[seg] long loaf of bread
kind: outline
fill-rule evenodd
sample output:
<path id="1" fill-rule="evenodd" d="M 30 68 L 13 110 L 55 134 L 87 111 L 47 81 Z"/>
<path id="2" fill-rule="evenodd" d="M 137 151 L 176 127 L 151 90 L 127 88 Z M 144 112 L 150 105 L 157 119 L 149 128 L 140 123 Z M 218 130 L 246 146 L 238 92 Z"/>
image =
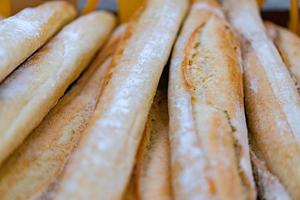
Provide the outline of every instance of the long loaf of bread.
<path id="1" fill-rule="evenodd" d="M 251 143 L 255 143 L 260 159 L 264 160 L 268 169 L 277 177 L 287 190 L 293 199 L 300 199 L 300 150 L 299 146 L 300 136 L 300 98 L 298 92 L 286 66 L 272 41 L 267 36 L 264 25 L 259 15 L 257 6 L 255 0 L 242 0 L 237 3 L 233 0 L 226 0 L 225 5 L 228 11 L 229 17 L 236 30 L 243 38 L 243 52 L 245 60 L 244 68 L 245 94 L 248 127 L 251 134 Z"/>
<path id="2" fill-rule="evenodd" d="M 83 76 L 49 113 L 41 123 L 30 135 L 23 143 L 9 158 L 0 169 L 0 199 L 4 200 L 8 199 L 12 200 L 31 199 L 34 197 L 40 199 L 51 195 L 51 191 L 55 186 L 55 182 L 58 182 L 60 174 L 72 151 L 79 141 L 81 134 L 94 110 L 104 83 L 105 77 L 109 69 L 111 59 L 111 55 L 114 51 L 118 41 L 122 32 L 118 29 L 98 56 Z"/>
<path id="3" fill-rule="evenodd" d="M 113 58 L 113 65 L 114 69 L 108 78 L 107 85 L 100 99 L 95 112 L 78 147 L 72 156 L 56 195 L 56 199 L 101 199 L 105 200 L 118 199 L 122 198 L 129 180 L 134 163 L 135 157 L 155 92 L 163 69 L 168 59 L 175 37 L 188 6 L 188 1 L 176 0 L 165 0 L 163 4 L 158 0 L 148 0 L 144 2 L 139 13 L 129 24 L 122 42 L 119 46 L 116 53 Z"/>
<path id="4" fill-rule="evenodd" d="M 161 81 L 160 86 L 157 92 L 149 114 L 145 128 L 143 137 L 136 157 L 135 166 L 127 191 L 123 200 L 169 200 L 173 199 L 171 189 L 170 155 L 170 149 L 168 131 L 169 122 L 168 117 L 167 98 L 166 91 L 163 85 L 167 85 L 167 82 Z"/>
<path id="5" fill-rule="evenodd" d="M 28 8 L 9 18 L 0 21 L 0 82 L 19 65 L 40 47 L 62 27 L 67 23 L 74 19 L 76 14 L 75 8 L 70 4 L 63 1 L 53 1 L 41 5 L 35 8 Z"/>
<path id="6" fill-rule="evenodd" d="M 81 17 L 66 27 L 44 47 L 35 54 L 10 76 L 4 83 L 0 85 L 0 163 L 19 145 L 32 130 L 36 127 L 64 93 L 67 88 L 80 74 L 90 61 L 109 35 L 114 26 L 115 20 L 113 16 L 106 12 L 96 12 L 85 16 Z"/>
<path id="7" fill-rule="evenodd" d="M 276 46 L 294 81 L 300 95 L 300 85 L 299 87 L 300 79 L 300 41 L 299 37 L 287 29 L 274 24 L 270 22 L 265 22 L 265 24 L 268 35 L 273 41 Z M 291 199 L 290 196 L 275 175 L 270 173 L 267 167 L 263 165 L 265 161 L 261 161 L 262 164 L 259 164 L 259 159 L 255 159 L 256 163 L 253 159 L 253 165 L 256 172 L 256 176 L 260 199 L 272 200 Z M 255 56 L 249 57 L 256 62 L 251 62 L 251 64 L 259 65 Z"/>
<path id="8" fill-rule="evenodd" d="M 195 0 L 189 15 L 185 22 L 172 55 L 169 82 L 169 102 L 170 124 L 171 150 L 172 160 L 171 160 L 173 188 L 175 199 L 255 199 L 256 195 L 252 174 L 243 101 L 243 97 L 241 57 L 239 47 L 231 29 L 225 20 L 221 8 L 215 1 L 205 0 Z"/>
<path id="9" fill-rule="evenodd" d="M 266 22 L 265 25 L 268 32 L 270 38 L 272 39 L 276 46 L 278 50 L 292 77 L 294 78 L 297 83 L 297 87 L 300 93 L 300 86 L 299 88 L 300 80 L 300 40 L 299 36 L 298 36 L 292 32 L 284 28 L 274 24 L 270 22 Z"/>
<path id="10" fill-rule="evenodd" d="M 271 172 L 265 162 L 263 154 L 260 151 L 254 138 L 254 134 L 250 133 L 250 137 L 252 153 L 252 158 L 251 158 L 257 186 L 258 192 L 259 199 L 272 200 L 290 199 L 290 196 L 280 180 Z M 258 94 L 258 87 L 265 87 L 265 83 L 258 85 L 256 81 L 263 80 L 259 77 L 257 80 L 252 78 L 257 76 L 251 73 L 251 77 L 249 77 L 250 72 L 245 71 L 251 68 L 251 70 L 256 70 L 262 68 L 255 53 L 252 48 L 248 48 L 243 51 L 245 74 L 245 94 L 246 98 L 245 100 L 248 118 L 249 129 L 252 130 L 253 116 L 250 114 L 255 110 L 260 111 L 260 108 L 253 105 L 258 101 L 253 100 L 253 96 L 251 90 Z M 260 99 L 260 102 L 256 105 L 260 105 L 265 102 Z M 268 112 L 269 115 L 276 114 L 269 111 Z M 271 106 L 276 106 L 272 102 Z M 250 100 L 254 102 L 249 103 Z M 264 95 L 270 95 L 269 93 Z M 266 109 L 261 111 L 268 110 Z"/>

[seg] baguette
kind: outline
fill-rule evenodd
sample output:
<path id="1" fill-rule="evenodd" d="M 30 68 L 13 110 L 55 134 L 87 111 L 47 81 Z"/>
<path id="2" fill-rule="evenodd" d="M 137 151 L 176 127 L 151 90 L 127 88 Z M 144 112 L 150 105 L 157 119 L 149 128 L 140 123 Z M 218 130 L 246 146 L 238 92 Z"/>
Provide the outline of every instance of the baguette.
<path id="1" fill-rule="evenodd" d="M 168 115 L 166 91 L 162 87 L 162 81 L 161 86 L 158 90 L 154 99 L 146 124 L 143 137 L 137 154 L 135 166 L 129 185 L 128 190 L 124 199 L 127 200 L 135 199 L 144 200 L 169 200 L 173 199 L 171 191 L 170 162 L 170 150 L 168 134 Z"/>
<path id="2" fill-rule="evenodd" d="M 118 30 L 113 36 L 83 76 L 49 113 L 42 122 L 13 154 L 9 158 L 0 169 L 0 199 L 4 200 L 8 199 L 12 200 L 31 199 L 45 199 L 45 197 L 50 196 L 52 188 L 55 187 L 55 182 L 59 181 L 58 177 L 74 148 L 78 143 L 82 132 L 95 109 L 104 81 L 105 74 L 109 71 L 111 56 L 122 32 Z"/>
<path id="3" fill-rule="evenodd" d="M 147 117 L 163 68 L 167 61 L 177 32 L 188 6 L 188 1 L 176 0 L 165 0 L 163 4 L 158 0 L 148 0 L 144 2 L 138 15 L 130 22 L 125 34 L 124 39 L 118 48 L 116 53 L 113 58 L 113 65 L 114 69 L 108 78 L 107 84 L 100 99 L 95 112 L 78 147 L 70 159 L 70 163 L 67 167 L 57 192 L 56 199 L 119 199 L 123 197 L 134 164 L 134 160 L 143 131 Z"/>
<path id="4" fill-rule="evenodd" d="M 287 29 L 284 28 L 276 25 L 270 22 L 266 22 L 265 25 L 267 29 L 269 37 L 272 39 L 276 46 L 278 50 L 292 77 L 293 78 L 295 79 L 295 83 L 299 92 L 300 92 L 300 86 L 299 88 L 300 78 L 300 38 L 295 34 Z"/>
<path id="5" fill-rule="evenodd" d="M 243 39 L 243 52 L 245 60 L 244 69 L 245 91 L 245 97 L 248 127 L 251 134 L 251 143 L 255 143 L 257 148 L 266 164 L 271 173 L 275 175 L 287 190 L 290 196 L 294 199 L 300 199 L 300 155 L 299 143 L 300 135 L 300 97 L 292 79 L 281 57 L 272 41 L 268 37 L 265 30 L 264 25 L 259 15 L 255 0 L 241 0 L 239 4 L 232 0 L 226 0 L 225 3 L 231 21 L 237 31 Z"/>
<path id="6" fill-rule="evenodd" d="M 276 145 L 275 147 L 278 148 L 275 153 L 274 159 L 279 156 L 288 156 L 281 162 L 282 170 L 287 167 L 290 168 L 291 163 L 286 162 L 291 158 L 287 157 L 299 152 L 297 144 L 294 140 L 294 138 L 289 129 L 284 130 L 287 123 L 282 113 L 282 109 L 278 108 L 278 104 L 270 87 L 270 85 L 266 78 L 261 65 L 258 60 L 256 53 L 249 47 L 245 48 L 248 45 L 243 45 L 245 49 L 243 53 L 244 55 L 245 83 L 245 102 L 249 129 L 251 132 L 255 130 L 265 134 L 262 137 L 267 145 L 267 137 L 271 146 Z M 258 159 L 252 159 L 254 168 L 256 174 L 259 196 L 267 200 L 274 199 L 274 194 L 281 194 L 276 196 L 280 199 L 287 198 L 292 195 L 288 192 L 284 192 L 288 189 L 286 188 L 279 176 L 277 178 L 275 173 L 271 171 L 273 168 L 267 161 L 265 157 L 265 153 L 260 149 L 268 145 L 261 146 L 256 139 L 259 137 L 252 133 L 250 136 L 250 140 L 252 144 L 251 147 L 262 161 L 266 164 L 263 168 L 256 160 Z M 295 157 L 295 165 L 299 162 L 299 158 Z M 291 173 L 298 173 L 293 168 Z M 264 122 L 261 122 L 256 119 L 258 119 L 262 120 Z M 264 116 L 260 113 L 265 113 L 265 116 Z M 263 123 L 268 123 L 268 125 L 262 124 Z M 293 181 L 291 176 L 290 180 Z"/>
<path id="7" fill-rule="evenodd" d="M 24 61 L 40 47 L 60 29 L 66 24 L 75 18 L 76 14 L 76 10 L 71 4 L 61 1 L 55 1 L 51 2 L 45 3 L 35 8 L 28 8 L 9 18 L 0 21 L 0 27 L 0 82 L 18 66 Z"/>
<path id="8" fill-rule="evenodd" d="M 239 47 L 229 26 L 225 20 L 220 6 L 215 1 L 203 0 L 198 0 L 194 3 L 178 39 L 172 56 L 169 81 L 169 102 L 170 124 L 171 152 L 172 158 L 171 162 L 172 172 L 173 188 L 175 199 L 255 199 L 256 195 L 249 154 L 249 149 L 243 102 L 243 96 L 241 58 Z"/>
<path id="9" fill-rule="evenodd" d="M 104 12 L 96 12 L 80 18 L 64 28 L 62 31 L 37 53 L 35 54 L 10 76 L 4 83 L 0 85 L 0 163 L 14 150 L 41 121 L 58 100 L 64 93 L 68 86 L 77 78 L 93 57 L 97 51 L 104 42 L 113 28 L 115 20 L 111 14 Z"/>

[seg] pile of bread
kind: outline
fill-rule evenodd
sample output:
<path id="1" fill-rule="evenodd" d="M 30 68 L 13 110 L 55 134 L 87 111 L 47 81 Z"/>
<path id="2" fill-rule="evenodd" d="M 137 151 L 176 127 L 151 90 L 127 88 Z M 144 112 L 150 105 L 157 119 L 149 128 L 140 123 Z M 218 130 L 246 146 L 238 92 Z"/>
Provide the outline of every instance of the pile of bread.
<path id="1" fill-rule="evenodd" d="M 9 18 L 0 20 L 0 200 L 44 199 L 159 200 L 177 199 L 182 200 L 203 200 L 261 199 L 272 200 L 300 199 L 300 91 L 297 83 L 300 79 L 300 39 L 289 31 L 270 23 L 263 23 L 255 0 L 224 0 L 222 6 L 214 0 L 146 0 L 127 24 L 119 25 L 114 15 L 104 11 L 98 11 L 76 18 L 76 10 L 64 1 L 52 1 L 33 8 L 28 8 Z"/>

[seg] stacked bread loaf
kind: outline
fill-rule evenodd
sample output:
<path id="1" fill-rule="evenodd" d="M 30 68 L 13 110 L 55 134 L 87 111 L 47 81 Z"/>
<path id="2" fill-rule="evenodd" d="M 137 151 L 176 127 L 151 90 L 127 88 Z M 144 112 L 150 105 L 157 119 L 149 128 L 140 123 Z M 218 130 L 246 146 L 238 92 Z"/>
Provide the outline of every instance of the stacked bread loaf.
<path id="1" fill-rule="evenodd" d="M 76 17 L 76 10 L 66 2 L 60 1 L 49 2 L 34 8 L 27 8 L 14 16 L 0 20 L 0 199 L 7 200 L 48 199 L 79 199 L 129 200 L 214 199 L 219 200 L 243 199 L 247 200 L 262 199 L 271 200 L 300 199 L 300 149 L 299 145 L 300 125 L 300 38 L 289 31 L 270 22 L 263 22 L 258 12 L 259 8 L 255 0 L 224 0 L 223 5 L 213 0 L 145 0 L 139 9 L 126 24 L 117 24 L 116 16 L 106 11 L 97 11 Z"/>
<path id="2" fill-rule="evenodd" d="M 275 45 L 270 38 L 269 38 L 254 1 L 243 0 L 238 4 L 231 0 L 226 0 L 225 5 L 228 11 L 230 20 L 240 36 L 242 42 L 244 58 L 245 102 L 247 114 L 248 125 L 252 146 L 257 158 L 262 160 L 266 167 L 283 185 L 292 199 L 300 199 L 300 193 L 299 192 L 300 178 L 299 136 L 300 130 L 299 122 L 300 118 L 300 100 L 294 77 L 296 75 L 293 68 L 298 68 L 295 64 L 289 67 L 287 61 L 293 62 L 291 57 L 297 57 L 297 54 L 290 54 L 293 50 L 290 43 L 285 42 L 282 45 L 282 38 L 287 37 L 280 31 L 274 30 Z M 261 189 L 263 198 L 270 199 L 275 197 L 277 199 L 285 199 L 289 198 L 281 187 L 274 186 L 273 190 L 270 190 L 270 183 L 266 184 L 267 180 L 261 180 L 259 186 L 266 187 Z M 268 176 L 259 173 L 265 173 L 258 169 L 258 178 L 264 179 Z M 279 47 L 276 49 L 275 43 Z M 278 196 L 273 194 L 277 192 Z M 277 187 L 279 191 L 275 191 Z"/>

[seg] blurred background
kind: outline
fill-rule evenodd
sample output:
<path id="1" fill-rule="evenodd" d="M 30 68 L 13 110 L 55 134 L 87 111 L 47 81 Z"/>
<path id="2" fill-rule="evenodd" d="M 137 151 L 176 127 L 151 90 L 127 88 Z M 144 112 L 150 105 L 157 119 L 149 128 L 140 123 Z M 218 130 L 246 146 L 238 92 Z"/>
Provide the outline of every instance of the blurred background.
<path id="1" fill-rule="evenodd" d="M 270 10 L 270 9 L 272 10 L 276 9 L 277 10 L 287 10 L 289 7 L 289 0 L 266 0 L 266 4 L 265 4 L 263 9 Z M 100 4 L 99 7 L 101 8 L 106 8 L 104 9 L 114 10 L 115 12 L 117 5 L 117 0 L 102 0 L 101 6 Z M 85 4 L 86 0 L 80 0 L 80 3 L 81 7 Z M 132 0 L 126 0 L 129 2 Z"/>
<path id="2" fill-rule="evenodd" d="M 264 9 L 271 10 L 269 9 L 275 10 L 273 9 L 280 10 L 287 10 L 289 7 L 289 2 L 290 4 L 289 0 L 266 0 L 266 5 L 265 3 Z"/>
<path id="3" fill-rule="evenodd" d="M 103 9 L 115 12 L 120 14 L 121 21 L 126 21 L 130 15 L 140 3 L 143 0 L 89 0 L 90 4 L 94 5 L 88 10 L 92 10 L 96 7 L 99 9 Z M 265 3 L 263 7 L 263 16 L 265 19 L 273 21 L 280 25 L 287 26 L 289 16 L 288 12 L 291 0 L 265 0 Z M 0 15 L 7 17 L 8 16 L 17 12 L 25 7 L 35 6 L 47 0 L 0 0 Z M 87 0 L 66 0 L 71 2 L 77 6 L 79 10 L 85 9 L 85 7 Z M 97 4 L 98 1 L 101 4 Z"/>
<path id="4" fill-rule="evenodd" d="M 13 12 L 16 12 L 23 7 L 33 6 L 39 4 L 46 0 L 0 0 L 0 10 L 4 8 L 6 3 L 4 2 L 10 2 L 12 9 Z M 264 7 L 265 10 L 271 10 L 269 9 L 275 10 L 273 9 L 280 10 L 287 10 L 289 6 L 289 0 L 266 0 L 266 3 Z M 100 8 L 107 9 L 112 11 L 116 11 L 117 9 L 117 1 L 121 1 L 119 0 L 101 0 L 101 4 L 97 6 Z M 79 8 L 83 8 L 87 0 L 67 0 L 78 4 Z M 137 0 L 126 0 L 127 3 L 130 4 Z"/>
<path id="5" fill-rule="evenodd" d="M 265 3 L 264 9 L 271 10 L 269 9 L 283 10 L 287 10 L 289 6 L 289 0 L 266 0 L 266 5 Z M 102 0 L 102 2 L 100 6 L 98 7 L 116 11 L 115 10 L 117 6 L 117 0 Z M 80 5 L 83 6 L 85 4 L 86 0 L 80 0 Z M 127 0 L 129 2 L 133 0 Z"/>

